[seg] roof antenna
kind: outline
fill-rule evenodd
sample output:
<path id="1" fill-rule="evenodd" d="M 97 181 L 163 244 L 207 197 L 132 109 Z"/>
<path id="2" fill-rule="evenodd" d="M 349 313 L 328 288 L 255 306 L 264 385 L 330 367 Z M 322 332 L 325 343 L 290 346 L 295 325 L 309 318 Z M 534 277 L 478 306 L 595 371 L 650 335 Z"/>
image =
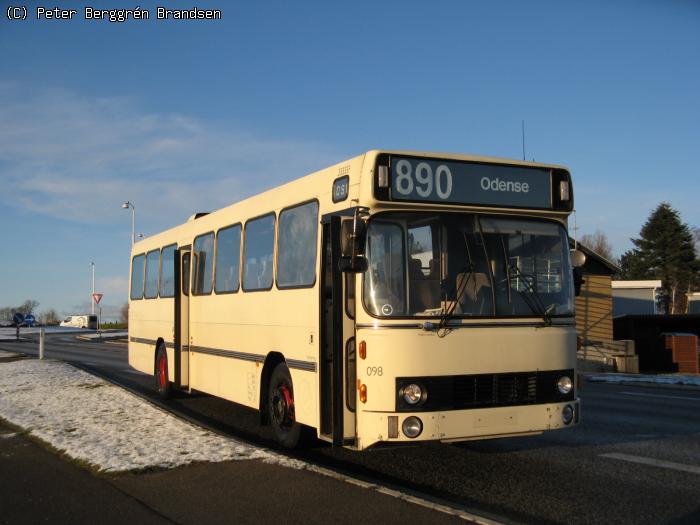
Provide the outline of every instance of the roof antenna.
<path id="1" fill-rule="evenodd" d="M 522 120 L 522 150 L 523 158 L 524 162 L 526 158 L 525 139 L 525 122 L 526 121 Z"/>

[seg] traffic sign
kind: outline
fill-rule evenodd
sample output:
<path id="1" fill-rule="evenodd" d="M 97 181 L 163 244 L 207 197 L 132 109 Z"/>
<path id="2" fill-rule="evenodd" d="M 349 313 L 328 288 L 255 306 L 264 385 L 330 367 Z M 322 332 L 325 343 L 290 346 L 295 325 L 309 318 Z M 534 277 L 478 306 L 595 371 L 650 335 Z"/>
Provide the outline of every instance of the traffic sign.
<path id="1" fill-rule="evenodd" d="M 92 295 L 93 301 L 94 299 L 95 304 L 99 304 L 100 301 L 103 296 L 103 294 L 101 293 L 93 293 Z"/>
<path id="2" fill-rule="evenodd" d="M 31 327 L 34 326 L 35 322 L 36 322 L 35 318 L 33 314 L 29 313 L 24 316 L 24 322 L 27 326 Z"/>
<path id="3" fill-rule="evenodd" d="M 25 317 L 22 313 L 16 311 L 13 315 L 13 321 L 16 326 L 18 326 L 24 323 Z"/>

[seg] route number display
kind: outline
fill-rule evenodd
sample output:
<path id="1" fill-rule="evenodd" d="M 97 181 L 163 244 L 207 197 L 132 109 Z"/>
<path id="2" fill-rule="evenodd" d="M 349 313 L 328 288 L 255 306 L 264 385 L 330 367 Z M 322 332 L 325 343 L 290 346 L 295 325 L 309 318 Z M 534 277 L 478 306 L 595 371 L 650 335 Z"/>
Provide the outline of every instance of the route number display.
<path id="1" fill-rule="evenodd" d="M 467 204 L 506 207 L 550 208 L 552 204 L 551 193 L 551 170 L 539 167 L 499 165 L 495 164 L 391 157 L 391 200 L 422 201 L 447 204 Z"/>

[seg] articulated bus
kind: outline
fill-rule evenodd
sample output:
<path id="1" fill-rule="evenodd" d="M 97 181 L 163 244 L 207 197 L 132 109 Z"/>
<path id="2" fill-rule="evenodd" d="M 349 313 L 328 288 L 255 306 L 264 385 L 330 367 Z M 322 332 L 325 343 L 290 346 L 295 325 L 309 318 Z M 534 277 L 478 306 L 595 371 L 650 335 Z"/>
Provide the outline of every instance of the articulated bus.
<path id="1" fill-rule="evenodd" d="M 580 411 L 576 393 L 575 268 L 582 254 L 568 250 L 567 218 L 574 206 L 570 173 L 561 166 L 481 157 L 394 151 L 372 151 L 210 213 L 195 213 L 187 222 L 134 244 L 131 262 L 129 318 L 129 364 L 137 370 L 154 375 L 157 391 L 166 398 L 174 389 L 203 392 L 259 410 L 262 424 L 269 424 L 282 446 L 296 446 L 303 426 L 312 428 L 322 440 L 361 451 L 379 445 L 433 440 L 445 442 L 535 434 L 577 425 Z"/>

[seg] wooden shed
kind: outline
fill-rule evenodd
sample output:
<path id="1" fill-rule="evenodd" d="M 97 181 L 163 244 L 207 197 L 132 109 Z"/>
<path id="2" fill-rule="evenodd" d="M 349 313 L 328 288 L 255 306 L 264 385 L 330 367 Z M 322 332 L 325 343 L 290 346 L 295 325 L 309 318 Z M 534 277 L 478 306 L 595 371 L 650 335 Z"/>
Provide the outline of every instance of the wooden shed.
<path id="1" fill-rule="evenodd" d="M 576 247 L 586 255 L 586 261 L 582 269 L 584 281 L 580 294 L 576 299 L 576 325 L 579 342 L 579 359 L 584 361 L 583 366 L 587 363 L 592 363 L 595 370 L 605 366 L 622 371 L 634 371 L 635 366 L 626 358 L 634 356 L 634 344 L 629 341 L 615 341 L 613 335 L 613 314 L 612 277 L 621 270 L 612 262 L 578 242 Z"/>
<path id="2" fill-rule="evenodd" d="M 577 248 L 586 254 L 586 261 L 583 267 L 584 282 L 582 286 L 580 295 L 576 298 L 576 319 L 577 333 L 584 344 L 590 342 L 611 344 L 613 340 L 613 326 L 612 322 L 613 312 L 612 289 L 612 276 L 620 270 L 615 264 L 594 252 L 578 242 Z"/>

